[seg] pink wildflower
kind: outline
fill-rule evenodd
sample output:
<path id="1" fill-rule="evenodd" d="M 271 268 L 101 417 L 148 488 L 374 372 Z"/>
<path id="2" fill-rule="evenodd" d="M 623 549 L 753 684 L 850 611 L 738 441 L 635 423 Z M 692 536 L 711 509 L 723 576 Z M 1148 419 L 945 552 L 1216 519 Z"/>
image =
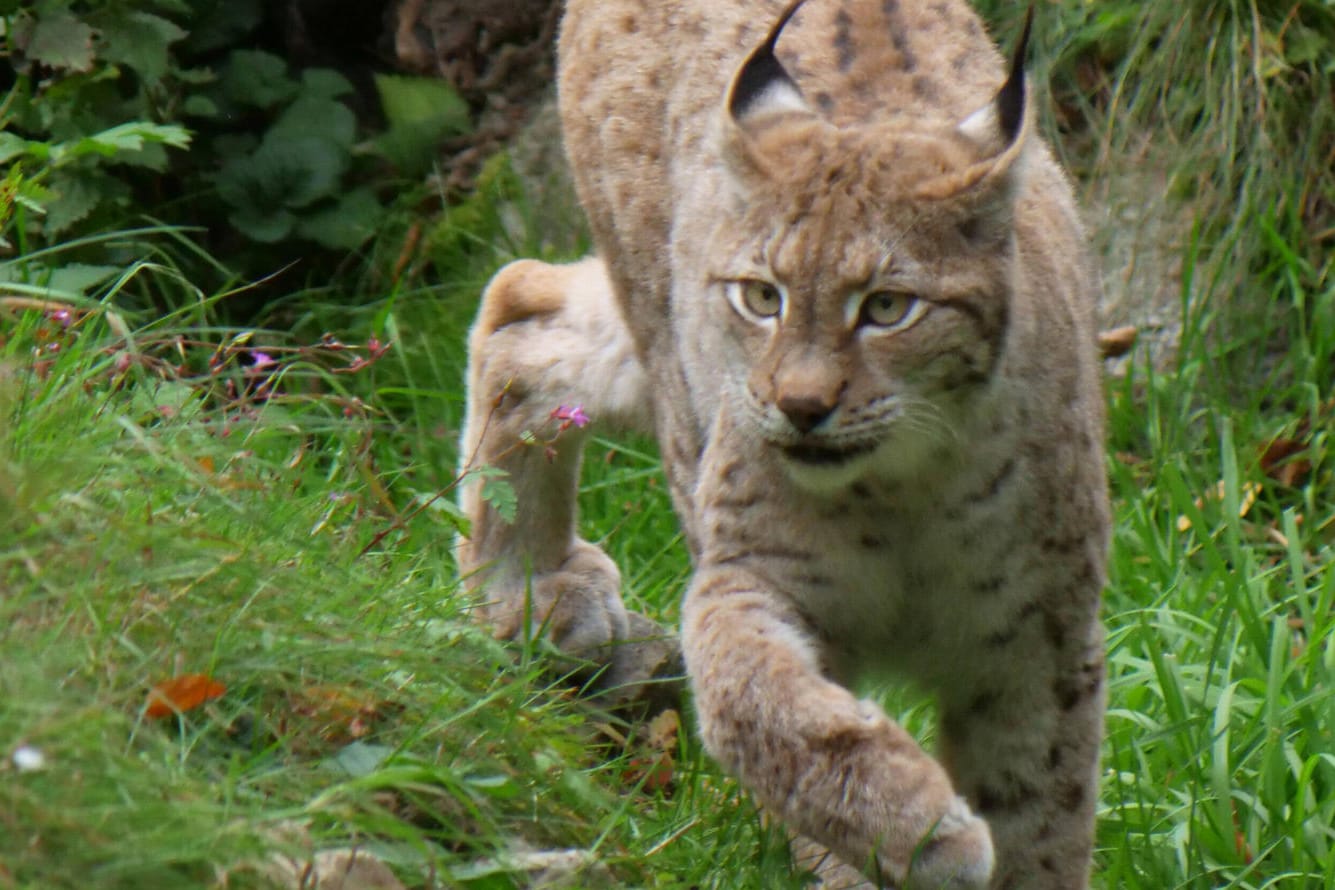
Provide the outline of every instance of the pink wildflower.
<path id="1" fill-rule="evenodd" d="M 377 359 L 387 352 L 392 344 L 392 341 L 382 342 L 374 335 L 370 337 L 367 344 L 367 348 L 372 360 Z"/>
<path id="2" fill-rule="evenodd" d="M 560 430 L 568 429 L 572 424 L 578 428 L 582 428 L 590 422 L 590 418 L 584 411 L 582 405 L 569 406 L 561 405 L 552 411 L 550 418 L 561 421 Z"/>
<path id="3" fill-rule="evenodd" d="M 259 370 L 272 365 L 276 363 L 272 356 L 267 353 L 260 351 L 255 351 L 251 353 L 252 369 Z"/>

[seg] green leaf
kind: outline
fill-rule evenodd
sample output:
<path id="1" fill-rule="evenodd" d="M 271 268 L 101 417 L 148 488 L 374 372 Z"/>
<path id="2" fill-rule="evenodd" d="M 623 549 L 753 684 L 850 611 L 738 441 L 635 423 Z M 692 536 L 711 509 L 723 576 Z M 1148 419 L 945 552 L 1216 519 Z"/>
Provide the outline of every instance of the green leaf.
<path id="1" fill-rule="evenodd" d="M 361 245 L 374 234 L 384 211 L 371 189 L 363 188 L 348 193 L 332 205 L 302 218 L 297 225 L 297 234 L 327 247 L 351 250 Z"/>
<path id="2" fill-rule="evenodd" d="M 97 154 L 106 157 L 115 157 L 122 154 L 141 151 L 147 144 L 163 144 L 178 148 L 187 148 L 191 138 L 189 131 L 178 125 L 161 125 L 137 121 L 122 124 L 73 142 L 53 147 L 53 163 L 57 164 L 86 155 Z"/>
<path id="3" fill-rule="evenodd" d="M 245 37 L 261 23 L 263 16 L 262 0 L 188 0 L 190 32 L 185 42 L 185 48 L 189 54 L 195 57 L 246 43 Z"/>
<path id="4" fill-rule="evenodd" d="M 342 748 L 333 758 L 330 763 L 354 778 L 364 777 L 374 772 L 395 753 L 395 749 L 388 746 L 355 741 Z"/>
<path id="5" fill-rule="evenodd" d="M 140 150 L 125 152 L 117 157 L 117 162 L 132 166 L 150 169 L 160 172 L 165 172 L 169 165 L 169 157 L 161 144 L 151 143 L 143 146 Z"/>
<path id="6" fill-rule="evenodd" d="M 1297 67 L 1318 61 L 1328 53 L 1335 49 L 1335 39 L 1319 32 L 1300 23 L 1294 23 L 1288 30 L 1284 48 L 1284 57 L 1289 64 Z"/>
<path id="7" fill-rule="evenodd" d="M 339 192 L 341 179 L 349 163 L 349 156 L 327 140 L 320 138 L 281 143 L 274 151 L 285 153 L 291 169 L 295 169 L 298 173 L 286 202 L 289 207 L 296 208 L 304 207 L 326 197 L 335 195 Z"/>
<path id="8" fill-rule="evenodd" d="M 167 73 L 169 64 L 169 46 L 186 37 L 186 32 L 171 21 L 152 14 L 118 9 L 110 9 L 91 20 L 99 32 L 96 44 L 99 56 L 107 61 L 122 64 L 133 70 L 147 83 L 157 83 Z"/>
<path id="9" fill-rule="evenodd" d="M 211 98 L 198 94 L 194 94 L 187 97 L 181 105 L 181 112 L 183 116 L 210 118 L 216 118 L 220 113 L 219 107 Z"/>
<path id="10" fill-rule="evenodd" d="M 54 68 L 85 72 L 92 70 L 94 59 L 94 29 L 66 11 L 44 12 L 35 23 L 24 51 L 28 57 Z"/>
<path id="11" fill-rule="evenodd" d="M 517 497 L 513 486 L 508 479 L 497 476 L 485 480 L 482 487 L 481 494 L 483 500 L 490 504 L 500 517 L 507 523 L 513 523 L 517 514 Z"/>
<path id="12" fill-rule="evenodd" d="M 388 126 L 386 132 L 375 142 L 383 155 L 406 172 L 422 172 L 429 168 L 441 141 L 448 136 L 468 133 L 472 127 L 468 106 L 450 86 L 440 79 L 384 75 L 376 75 L 375 80 Z"/>
<path id="13" fill-rule="evenodd" d="M 121 271 L 121 267 L 78 263 L 72 263 L 53 269 L 45 284 L 54 291 L 70 294 L 87 295 L 89 291 L 102 284 Z"/>
<path id="14" fill-rule="evenodd" d="M 47 182 L 53 197 L 48 204 L 44 229 L 50 235 L 56 235 L 89 216 L 99 204 L 124 196 L 127 190 L 125 185 L 97 170 L 71 168 L 67 170 L 53 170 Z"/>
<path id="15" fill-rule="evenodd" d="M 289 235 L 296 222 L 296 216 L 286 210 L 280 209 L 266 212 L 258 208 L 243 208 L 229 215 L 229 222 L 239 231 L 256 241 L 264 243 L 276 243 Z"/>
<path id="16" fill-rule="evenodd" d="M 471 128 L 471 120 L 467 104 L 446 82 L 433 78 L 377 74 L 374 79 L 389 127 L 412 126 L 429 123 L 460 134 L 468 132 Z"/>
<path id="17" fill-rule="evenodd" d="M 298 84 L 288 76 L 286 60 L 272 54 L 255 50 L 235 50 L 230 55 L 221 80 L 224 96 L 238 104 L 267 109 L 290 100 L 299 92 Z"/>
<path id="18" fill-rule="evenodd" d="M 302 80 L 303 90 L 306 95 L 317 98 L 334 99 L 354 92 L 354 87 L 343 75 L 332 69 L 322 68 L 309 68 L 302 73 Z"/>
<path id="19" fill-rule="evenodd" d="M 288 107 L 265 135 L 264 140 L 270 142 L 294 141 L 304 143 L 314 137 L 329 141 L 345 152 L 349 151 L 355 139 L 356 120 L 351 110 L 340 102 L 316 97 L 301 96 Z"/>
<path id="20" fill-rule="evenodd" d="M 216 83 L 219 78 L 217 72 L 207 67 L 188 68 L 174 67 L 172 71 L 173 79 L 181 84 L 196 86 Z"/>
<path id="21" fill-rule="evenodd" d="M 51 298 L 74 298 L 84 296 L 93 289 L 121 271 L 121 267 L 73 263 L 53 268 L 34 263 L 9 262 L 0 264 L 0 283 L 21 283 L 49 290 Z"/>
<path id="22" fill-rule="evenodd" d="M 314 136 L 299 140 L 264 141 L 252 155 L 230 158 L 216 180 L 220 198 L 249 218 L 285 208 L 300 208 L 336 194 L 348 161 L 348 155 L 326 140 Z"/>
<path id="23" fill-rule="evenodd" d="M 447 497 L 421 492 L 417 492 L 413 499 L 414 503 L 446 519 L 464 536 L 468 536 L 471 525 L 467 516 L 457 504 Z"/>
<path id="24" fill-rule="evenodd" d="M 177 381 L 162 381 L 155 386 L 147 387 L 135 387 L 128 404 L 128 415 L 137 422 L 147 424 L 167 417 L 176 418 L 189 418 L 197 416 L 202 409 L 202 397 L 200 392 L 190 385 Z"/>
<path id="25" fill-rule="evenodd" d="M 45 215 L 47 206 L 54 196 L 47 188 L 36 182 L 24 180 L 19 185 L 13 196 L 14 203 L 38 214 Z"/>
<path id="26" fill-rule="evenodd" d="M 518 786 L 512 777 L 504 774 L 484 774 L 464 777 L 463 782 L 469 787 L 478 791 L 491 798 L 502 800 L 511 800 L 517 798 L 523 793 L 523 789 Z"/>
<path id="27" fill-rule="evenodd" d="M 16 205 L 41 213 L 45 211 L 39 203 L 35 208 L 31 192 L 36 185 L 24 179 L 22 165 L 17 163 L 10 166 L 0 183 L 0 248 L 8 250 L 11 245 L 3 237 L 9 222 L 14 215 L 14 209 Z M 3 275 L 4 266 L 0 264 L 0 275 Z"/>
<path id="28" fill-rule="evenodd" d="M 17 157 L 29 151 L 29 141 L 10 133 L 0 131 L 0 164 L 5 164 Z"/>

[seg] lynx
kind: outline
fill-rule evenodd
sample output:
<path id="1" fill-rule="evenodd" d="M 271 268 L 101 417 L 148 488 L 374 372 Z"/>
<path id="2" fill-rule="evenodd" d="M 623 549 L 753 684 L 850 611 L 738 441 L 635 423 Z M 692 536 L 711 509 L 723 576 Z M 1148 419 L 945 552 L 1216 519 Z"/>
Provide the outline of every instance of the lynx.
<path id="1" fill-rule="evenodd" d="M 459 558 L 499 635 L 546 634 L 559 649 L 612 663 L 638 620 L 622 604 L 617 566 L 576 531 L 576 496 L 582 444 L 594 427 L 653 430 L 694 567 L 682 610 L 681 642 L 704 745 L 792 835 L 825 886 L 1074 890 L 1088 886 L 1103 701 L 1103 636 L 1098 614 L 1109 528 L 1093 310 L 1098 296 L 1070 186 L 1035 129 L 1023 62 L 1028 25 L 1009 68 L 963 0 L 822 0 L 733 3 L 716 0 L 569 0 L 559 44 L 559 98 L 566 145 L 598 255 L 565 267 L 519 260 L 492 279 L 471 334 L 464 458 L 508 471 L 518 498 L 518 517 L 507 523 L 470 483 L 461 500 L 474 525 Z M 878 706 L 852 691 L 877 676 L 901 677 L 936 698 L 939 722 L 934 758 Z M 569 428 L 548 449 L 515 445 L 560 405 L 581 405 L 594 426 Z"/>

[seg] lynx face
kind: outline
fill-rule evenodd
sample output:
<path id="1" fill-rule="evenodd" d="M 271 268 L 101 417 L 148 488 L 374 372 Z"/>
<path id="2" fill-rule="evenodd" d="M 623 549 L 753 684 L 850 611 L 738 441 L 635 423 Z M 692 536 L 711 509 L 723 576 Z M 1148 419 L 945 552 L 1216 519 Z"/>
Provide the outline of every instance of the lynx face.
<path id="1" fill-rule="evenodd" d="M 990 380 L 1005 332 L 1014 246 L 1010 210 L 1023 144 L 1023 128 L 1005 133 L 986 109 L 961 124 L 904 118 L 891 126 L 836 127 L 805 106 L 795 88 L 771 89 L 741 107 L 734 93 L 718 141 L 732 191 L 717 226 L 709 265 L 714 316 L 730 332 L 729 392 L 760 439 L 780 454 L 794 479 L 807 488 L 834 489 L 866 475 L 901 476 L 958 435 L 954 419 L 972 392 Z"/>

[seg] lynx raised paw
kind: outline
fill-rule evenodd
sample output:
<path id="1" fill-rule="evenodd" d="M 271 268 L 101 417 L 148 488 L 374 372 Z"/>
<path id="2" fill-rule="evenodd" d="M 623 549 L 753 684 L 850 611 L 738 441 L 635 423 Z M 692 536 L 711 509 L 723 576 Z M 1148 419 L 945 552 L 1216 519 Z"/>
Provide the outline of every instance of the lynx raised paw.
<path id="1" fill-rule="evenodd" d="M 575 674 L 591 680 L 590 691 L 596 691 L 605 705 L 618 708 L 633 705 L 653 711 L 679 706 L 684 669 L 677 635 L 647 617 L 625 609 L 619 594 L 620 575 L 613 561 L 594 545 L 579 540 L 569 556 L 553 571 L 530 576 L 516 571 L 501 573 L 482 583 L 485 615 L 499 638 L 515 640 L 545 638 L 563 653 L 593 668 L 594 677 L 577 668 Z"/>
<path id="2" fill-rule="evenodd" d="M 518 569 L 509 571 L 485 584 L 485 613 L 499 637 L 509 639 L 547 637 L 562 653 L 598 663 L 608 663 L 611 658 L 613 644 L 628 637 L 628 616 L 620 597 L 620 574 L 614 562 L 596 546 L 578 540 L 569 555 L 552 571 L 530 575 Z"/>

